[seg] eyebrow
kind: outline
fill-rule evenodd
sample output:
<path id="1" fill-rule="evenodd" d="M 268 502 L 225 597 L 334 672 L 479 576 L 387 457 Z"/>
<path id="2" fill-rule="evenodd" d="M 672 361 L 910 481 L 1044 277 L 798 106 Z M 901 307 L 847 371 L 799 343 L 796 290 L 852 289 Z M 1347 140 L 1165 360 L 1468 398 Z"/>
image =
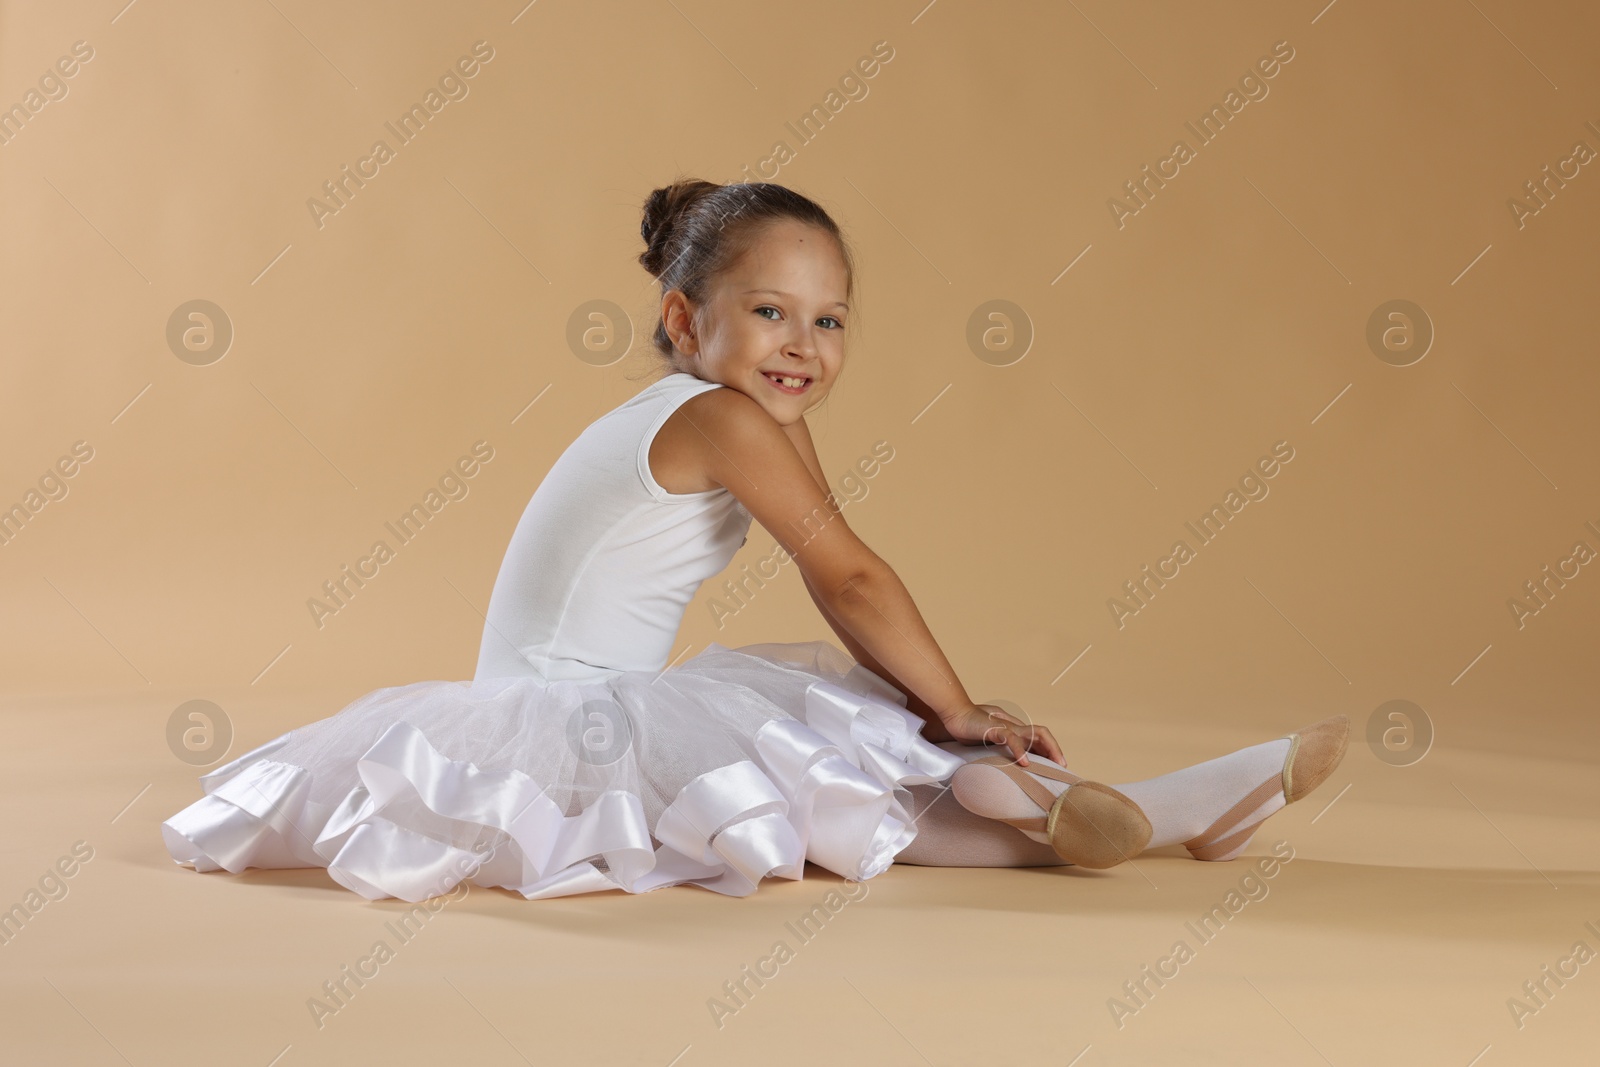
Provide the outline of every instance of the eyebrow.
<path id="1" fill-rule="evenodd" d="M 768 289 L 752 289 L 744 291 L 743 295 L 749 295 L 757 293 L 768 293 L 779 296 L 786 297 L 790 297 L 794 295 L 783 291 Z M 836 307 L 842 307 L 849 311 L 849 305 L 843 301 L 837 301 L 831 306 Z"/>

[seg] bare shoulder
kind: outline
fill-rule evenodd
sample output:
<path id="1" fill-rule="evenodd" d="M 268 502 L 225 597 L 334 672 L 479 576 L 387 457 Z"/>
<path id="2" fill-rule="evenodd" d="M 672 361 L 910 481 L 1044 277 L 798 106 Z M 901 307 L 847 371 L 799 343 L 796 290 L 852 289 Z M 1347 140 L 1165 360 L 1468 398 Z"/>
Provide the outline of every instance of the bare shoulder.
<path id="1" fill-rule="evenodd" d="M 707 391 L 692 398 L 683 405 L 685 436 L 695 435 L 702 460 L 716 481 L 738 495 L 738 481 L 755 482 L 752 472 L 758 469 L 769 470 L 772 466 L 789 467 L 796 460 L 806 467 L 806 454 L 813 451 L 803 422 L 791 427 L 780 424 L 756 401 L 741 391 L 724 388 Z"/>
<path id="2" fill-rule="evenodd" d="M 651 472 L 661 486 L 671 493 L 693 493 L 719 488 L 722 483 L 710 476 L 709 465 L 716 452 L 711 443 L 734 434 L 761 433 L 760 420 L 764 419 L 774 427 L 779 426 L 756 402 L 736 390 L 722 388 L 705 391 L 688 398 L 673 411 L 657 431 L 649 449 L 648 460 Z"/>
<path id="3" fill-rule="evenodd" d="M 736 422 L 746 421 L 757 425 L 768 424 L 775 429 L 781 429 L 780 425 L 753 399 L 740 390 L 726 386 L 719 388 L 705 390 L 690 398 L 681 405 L 680 410 L 687 410 L 699 417 Z"/>
<path id="4" fill-rule="evenodd" d="M 708 491 L 719 487 L 706 473 L 703 452 L 704 438 L 697 425 L 704 417 L 700 414 L 704 398 L 725 390 L 711 390 L 689 398 L 677 407 L 657 430 L 649 447 L 647 459 L 651 472 L 657 483 L 669 493 L 684 494 Z"/>
<path id="5" fill-rule="evenodd" d="M 738 390 L 726 389 L 709 390 L 686 401 L 675 414 L 684 415 L 681 431 L 685 448 L 707 480 L 727 489 L 800 565 L 817 589 L 837 590 L 849 580 L 883 563 L 855 534 L 829 500 L 826 486 L 817 470 L 809 435 L 803 425 L 793 428 L 780 424 L 754 400 Z"/>

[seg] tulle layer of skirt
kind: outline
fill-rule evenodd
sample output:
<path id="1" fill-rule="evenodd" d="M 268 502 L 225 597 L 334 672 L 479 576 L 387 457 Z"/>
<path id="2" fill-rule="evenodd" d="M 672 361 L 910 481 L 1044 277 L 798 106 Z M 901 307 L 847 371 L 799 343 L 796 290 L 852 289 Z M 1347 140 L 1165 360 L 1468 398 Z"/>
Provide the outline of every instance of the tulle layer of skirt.
<path id="1" fill-rule="evenodd" d="M 585 681 L 548 681 L 535 677 L 421 682 L 371 691 L 333 715 L 293 730 L 200 777 L 205 795 L 162 824 L 163 838 L 175 862 L 201 871 L 324 866 L 336 882 L 367 898 L 419 901 L 452 891 L 459 883 L 508 888 L 530 899 L 618 889 L 636 893 L 688 882 L 732 897 L 750 895 L 764 877 L 800 879 L 807 860 L 852 881 L 879 875 L 916 836 L 908 786 L 945 781 L 965 760 L 921 737 L 922 720 L 905 709 L 905 695 L 825 641 L 725 646 L 716 644 L 665 672 L 629 671 Z"/>

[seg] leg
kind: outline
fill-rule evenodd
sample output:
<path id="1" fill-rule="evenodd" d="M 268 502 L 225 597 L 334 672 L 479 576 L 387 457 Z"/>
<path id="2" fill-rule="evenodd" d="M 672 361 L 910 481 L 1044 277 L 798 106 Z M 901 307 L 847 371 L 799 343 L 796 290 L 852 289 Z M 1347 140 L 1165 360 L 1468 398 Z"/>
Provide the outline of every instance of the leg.
<path id="1" fill-rule="evenodd" d="M 1227 756 L 1121 788 L 1147 810 L 1154 809 L 1162 820 L 1160 844 L 1183 843 L 1194 858 L 1205 860 L 1229 860 L 1242 852 L 1261 823 L 1271 815 L 1308 794 L 1330 776 L 1342 760 L 1348 745 L 1349 719 L 1340 714 L 1320 721 L 1284 738 L 1249 747 Z M 1153 833 L 1151 844 L 1159 843 Z"/>
<path id="2" fill-rule="evenodd" d="M 896 856 L 896 862 L 924 866 L 986 867 L 1028 867 L 1066 864 L 1049 845 L 1036 842 L 1004 823 L 972 813 L 958 803 L 945 786 L 931 784 L 908 786 L 913 798 L 913 813 L 918 832 L 911 844 Z"/>
<path id="3" fill-rule="evenodd" d="M 1348 739 L 1348 719 L 1337 715 L 1290 735 L 1154 778 L 1112 787 L 1138 804 L 1151 822 L 1151 835 L 1147 847 L 1184 843 L 1195 859 L 1230 860 L 1245 849 L 1259 824 L 1324 781 L 1342 759 Z M 1011 778 L 996 767 L 969 763 L 951 779 L 961 805 L 990 819 L 1019 818 L 1036 811 L 1038 806 Z M 1058 795 L 1071 785 L 1035 775 L 1033 780 Z M 1029 759 L 1056 768 L 1053 762 L 1031 753 Z"/>
<path id="4" fill-rule="evenodd" d="M 1278 783 L 1292 742 L 1286 738 L 1257 745 L 1156 777 L 1115 787 L 1139 804 L 1151 820 L 1154 832 L 1147 848 L 1190 842 L 1236 805 L 1253 796 L 1257 799 L 1242 813 L 1257 823 L 1284 807 L 1287 802 L 1281 787 L 1263 789 L 1259 795 L 1254 792 L 1267 781 Z M 1218 859 L 1232 858 L 1248 844 L 1248 838 L 1212 858 Z"/>

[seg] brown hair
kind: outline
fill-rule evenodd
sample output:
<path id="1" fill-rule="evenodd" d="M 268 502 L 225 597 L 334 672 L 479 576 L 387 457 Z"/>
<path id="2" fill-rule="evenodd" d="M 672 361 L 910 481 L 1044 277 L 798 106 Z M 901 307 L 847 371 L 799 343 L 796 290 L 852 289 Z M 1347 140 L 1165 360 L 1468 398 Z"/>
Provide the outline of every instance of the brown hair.
<path id="1" fill-rule="evenodd" d="M 828 212 L 812 200 L 776 183 L 740 183 L 721 185 L 699 179 L 681 179 L 653 191 L 644 204 L 640 231 L 647 248 L 638 258 L 641 265 L 661 282 L 661 296 L 673 289 L 681 290 L 696 306 L 704 306 L 712 281 L 754 244 L 767 224 L 789 218 L 821 229 L 835 239 L 846 268 L 847 287 L 846 300 L 853 303 L 854 271 L 853 255 L 841 231 Z M 674 346 L 658 313 L 652 341 L 656 353 L 676 370 Z"/>

